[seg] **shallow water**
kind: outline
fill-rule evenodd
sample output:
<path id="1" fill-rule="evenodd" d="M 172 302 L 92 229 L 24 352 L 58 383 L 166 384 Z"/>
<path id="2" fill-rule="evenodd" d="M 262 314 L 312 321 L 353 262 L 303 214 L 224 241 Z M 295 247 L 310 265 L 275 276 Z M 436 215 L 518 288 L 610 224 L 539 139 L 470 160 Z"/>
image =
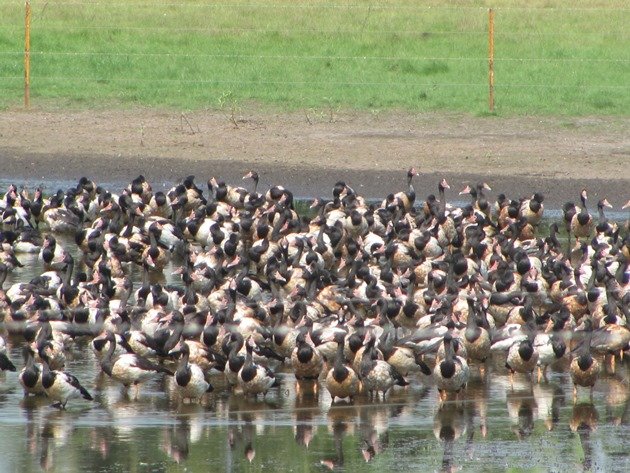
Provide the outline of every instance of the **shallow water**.
<path id="1" fill-rule="evenodd" d="M 0 372 L 0 472 L 23 471 L 175 472 L 179 471 L 325 471 L 331 467 L 338 471 L 386 471 L 410 469 L 424 471 L 630 471 L 630 362 L 619 363 L 614 374 L 608 370 L 597 383 L 592 403 L 586 390 L 580 390 L 577 403 L 573 403 L 571 382 L 566 371 L 551 371 L 548 381 L 537 384 L 517 375 L 513 389 L 500 359 L 488 364 L 484 379 L 475 367 L 468 389 L 460 402 L 449 401 L 439 408 L 436 389 L 428 377 L 412 377 L 409 388 L 397 388 L 383 400 L 371 401 L 359 397 L 354 405 L 340 404 L 331 407 L 327 391 L 313 392 L 313 385 L 302 385 L 300 391 L 292 374 L 280 373 L 281 386 L 270 391 L 266 398 L 248 399 L 228 393 L 221 374 L 213 378 L 214 392 L 205 396 L 201 405 L 179 405 L 172 395 L 172 380 L 159 378 L 142 386 L 137 399 L 103 376 L 93 355 L 84 342 L 76 342 L 66 369 L 76 375 L 93 395 L 96 401 L 71 400 L 66 411 L 54 410 L 46 398 L 24 398 L 15 373 Z M 35 255 L 19 255 L 24 267 L 11 272 L 5 284 L 30 280 L 41 272 Z M 181 284 L 181 279 L 171 273 L 182 262 L 175 259 L 155 282 Z M 21 339 L 8 338 L 9 357 L 21 368 Z M 81 259 L 71 238 L 60 237 L 59 241 Z M 136 272 L 133 279 L 139 282 L 140 274 Z"/>
<path id="2" fill-rule="evenodd" d="M 488 366 L 484 382 L 477 369 L 461 402 L 448 401 L 439 409 L 436 390 L 429 379 L 417 376 L 409 388 L 397 388 L 383 400 L 371 401 L 359 397 L 354 405 L 340 403 L 331 407 L 327 391 L 314 392 L 312 385 L 302 384 L 299 395 L 293 375 L 281 374 L 281 386 L 256 400 L 229 394 L 219 374 L 214 378 L 215 392 L 206 395 L 201 405 L 181 405 L 172 397 L 171 379 L 157 379 L 142 386 L 136 400 L 134 392 L 125 393 L 99 372 L 97 362 L 85 345 L 74 346 L 68 367 L 92 393 L 96 401 L 71 400 L 65 412 L 50 407 L 47 398 L 24 398 L 15 373 L 0 374 L 0 471 L 203 471 L 324 471 L 329 464 L 339 471 L 390 471 L 395 468 L 428 471 L 564 471 L 628 471 L 630 467 L 630 398 L 628 392 L 629 363 L 617 366 L 615 375 L 609 372 L 598 381 L 592 403 L 586 390 L 578 393 L 578 402 L 573 405 L 571 381 L 564 372 L 551 372 L 548 381 L 532 385 L 526 378 L 517 376 L 512 390 L 507 374 L 495 363 Z M 19 341 L 15 341 L 9 350 L 13 360 L 19 360 Z"/>

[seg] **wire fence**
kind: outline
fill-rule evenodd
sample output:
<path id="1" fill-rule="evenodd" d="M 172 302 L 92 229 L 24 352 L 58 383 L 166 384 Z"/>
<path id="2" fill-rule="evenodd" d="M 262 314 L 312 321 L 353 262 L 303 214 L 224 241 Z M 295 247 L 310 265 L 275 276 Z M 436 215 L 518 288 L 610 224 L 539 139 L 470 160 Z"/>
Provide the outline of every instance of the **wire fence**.
<path id="1" fill-rule="evenodd" d="M 4 104 L 17 102 L 24 93 L 26 105 L 32 100 L 110 101 L 198 108 L 252 101 L 285 105 L 290 107 L 345 106 L 364 108 L 397 107 L 416 109 L 445 108 L 458 111 L 477 112 L 488 109 L 488 95 L 496 93 L 499 108 L 511 112 L 624 113 L 630 108 L 630 9 L 612 0 L 609 5 L 579 0 L 571 9 L 553 1 L 551 9 L 523 4 L 494 7 L 492 26 L 487 7 L 459 1 L 457 5 L 424 2 L 380 3 L 376 4 L 315 1 L 309 4 L 260 2 L 241 3 L 60 1 L 33 0 L 25 2 L 10 0 L 0 7 L 0 75 Z"/>

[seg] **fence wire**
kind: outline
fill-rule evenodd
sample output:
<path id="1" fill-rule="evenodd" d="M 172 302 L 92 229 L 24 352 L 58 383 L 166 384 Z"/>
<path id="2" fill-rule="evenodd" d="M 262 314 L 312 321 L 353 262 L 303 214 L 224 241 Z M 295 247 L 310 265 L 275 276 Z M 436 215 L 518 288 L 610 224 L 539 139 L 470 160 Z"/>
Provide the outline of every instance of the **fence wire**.
<path id="1" fill-rule="evenodd" d="M 32 4 L 31 47 L 28 58 L 32 66 L 29 79 L 41 97 L 71 92 L 73 84 L 118 84 L 117 96 L 143 97 L 137 90 L 144 84 L 155 84 L 155 89 L 215 86 L 217 95 L 233 93 L 243 100 L 259 99 L 262 88 L 301 89 L 297 94 L 308 95 L 308 89 L 359 88 L 370 94 L 381 94 L 384 89 L 437 89 L 470 90 L 477 101 L 488 84 L 488 8 L 474 4 L 378 3 L 282 3 L 46 1 L 35 0 Z M 495 9 L 499 19 L 495 31 L 496 53 L 493 59 L 496 90 L 547 90 L 551 101 L 558 90 L 586 91 L 592 95 L 604 91 L 614 91 L 616 96 L 598 101 L 605 104 L 626 101 L 630 87 L 630 35 L 627 28 L 630 12 L 623 2 L 611 2 L 611 6 L 566 6 L 559 2 L 550 2 L 549 6 L 508 5 Z M 2 7 L 13 14 L 0 24 L 0 75 L 6 82 L 0 89 L 17 95 L 24 62 L 22 2 L 10 1 Z M 582 31 L 582 25 L 605 21 L 599 28 Z M 284 51 L 280 54 L 268 51 L 275 40 Z M 293 54 L 290 48 L 301 41 L 308 46 Z M 383 98 L 383 103 L 406 106 L 395 98 Z M 558 27 L 538 27 L 542 17 Z M 628 45 L 609 53 L 606 44 Z M 582 48 L 572 46 L 579 31 Z M 345 101 L 325 96 L 319 101 Z M 382 54 L 387 45 L 395 54 Z M 250 18 L 253 11 L 261 18 Z"/>
<path id="2" fill-rule="evenodd" d="M 158 1 L 152 2 L 112 2 L 86 1 L 68 2 L 58 1 L 51 3 L 46 0 L 31 1 L 32 4 L 42 4 L 44 8 L 70 6 L 74 7 L 101 6 L 110 8 L 134 6 L 138 8 L 179 7 L 227 9 L 250 9 L 254 8 L 263 9 L 330 9 L 377 10 L 401 10 L 424 11 L 430 10 L 479 11 L 486 11 L 488 6 L 451 5 L 438 2 L 434 5 L 418 4 L 407 5 L 387 3 L 379 4 L 363 3 L 359 4 L 345 3 L 334 4 L 313 2 L 308 4 L 304 3 L 273 3 L 269 2 L 261 3 L 243 3 L 229 2 L 225 3 L 187 2 L 162 2 Z M 559 7 L 545 6 L 513 6 L 502 6 L 496 10 L 507 11 L 584 12 L 611 11 L 615 10 L 630 11 L 630 8 L 626 8 L 615 6 L 606 7 L 602 6 L 590 7 L 572 7 L 563 5 Z"/>
<path id="3" fill-rule="evenodd" d="M 171 57 L 194 58 L 212 58 L 278 60 L 296 60 L 317 61 L 321 60 L 362 61 L 398 61 L 402 60 L 415 61 L 462 61 L 483 62 L 487 61 L 488 57 L 459 57 L 437 56 L 351 56 L 329 55 L 325 56 L 315 55 L 265 55 L 243 54 L 216 54 L 168 52 L 164 53 L 116 52 L 69 51 L 31 51 L 30 55 L 53 56 L 103 56 L 126 57 Z M 543 57 L 503 58 L 495 58 L 495 62 L 593 62 L 616 63 L 629 63 L 630 59 L 608 58 L 547 58 Z M 0 51 L 0 55 L 24 56 L 22 51 Z"/>

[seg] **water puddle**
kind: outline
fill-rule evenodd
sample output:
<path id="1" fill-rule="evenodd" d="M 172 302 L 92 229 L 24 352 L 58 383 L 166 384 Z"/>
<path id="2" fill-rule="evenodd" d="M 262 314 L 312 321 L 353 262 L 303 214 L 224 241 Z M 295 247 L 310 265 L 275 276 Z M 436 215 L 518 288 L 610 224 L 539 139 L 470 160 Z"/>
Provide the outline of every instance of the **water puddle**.
<path id="1" fill-rule="evenodd" d="M 552 373 L 548 382 L 534 385 L 518 377 L 513 390 L 501 368 L 491 365 L 485 381 L 476 373 L 462 402 L 447 402 L 439 409 L 436 390 L 427 379 L 414 379 L 411 388 L 397 388 L 382 401 L 370 402 L 361 398 L 353 405 L 331 405 L 327 392 L 314 392 L 304 385 L 298 395 L 296 382 L 291 374 L 281 375 L 281 386 L 258 400 L 235 396 L 222 389 L 219 375 L 214 381 L 217 388 L 198 405 L 181 405 L 169 400 L 173 389 L 171 379 L 158 380 L 142 385 L 138 398 L 126 393 L 99 373 L 97 362 L 86 347 L 77 346 L 68 367 L 94 394 L 95 402 L 73 401 L 66 412 L 50 408 L 46 398 L 23 398 L 14 373 L 3 373 L 0 378 L 0 471 L 250 471 L 267 471 L 274 468 L 283 471 L 322 471 L 331 466 L 337 471 L 371 471 L 401 469 L 432 471 L 574 471 L 583 469 L 597 471 L 628 471 L 630 460 L 627 455 L 630 444 L 630 404 L 627 386 L 629 363 L 617 367 L 617 374 L 608 374 L 599 380 L 592 403 L 585 391 L 573 405 L 571 383 L 564 373 Z M 19 355 L 17 346 L 9 351 L 16 360 Z"/>

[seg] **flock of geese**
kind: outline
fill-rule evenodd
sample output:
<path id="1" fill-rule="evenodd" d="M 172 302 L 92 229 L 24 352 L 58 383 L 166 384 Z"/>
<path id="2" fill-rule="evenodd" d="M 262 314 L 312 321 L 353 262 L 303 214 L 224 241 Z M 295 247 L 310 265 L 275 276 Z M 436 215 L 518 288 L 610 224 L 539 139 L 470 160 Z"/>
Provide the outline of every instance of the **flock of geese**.
<path id="1" fill-rule="evenodd" d="M 606 217 L 607 199 L 598 201 L 596 216 L 589 213 L 586 190 L 581 191 L 579 204 L 566 203 L 561 221 L 553 224 L 544 238 L 539 230 L 545 208 L 540 192 L 517 200 L 500 193 L 493 203 L 486 195 L 489 185 L 466 186 L 459 194 L 471 197 L 467 206 L 449 205 L 450 185 L 442 178 L 434 194 L 419 202 L 413 185 L 416 169 L 407 171 L 407 189 L 370 203 L 344 182 L 336 182 L 330 198 L 312 202 L 312 218 L 297 213 L 292 192 L 280 185 L 258 192 L 258 173 L 247 173 L 252 186 L 236 188 L 212 177 L 202 190 L 191 175 L 166 192 L 155 192 L 141 175 L 117 195 L 82 177 L 74 187 L 45 198 L 40 188 L 32 194 L 11 184 L 0 201 L 0 320 L 12 345 L 21 344 L 24 361 L 17 375 L 25 395 L 46 395 L 61 409 L 73 398 L 93 399 L 89 391 L 65 367 L 66 353 L 78 338 L 87 338 L 103 372 L 126 388 L 138 389 L 143 382 L 158 376 L 172 376 L 181 400 L 199 401 L 221 375 L 235 395 L 262 396 L 278 385 L 277 370 L 292 370 L 299 386 L 325 387 L 333 400 L 363 396 L 374 400 L 394 387 L 433 380 L 442 402 L 464 391 L 472 368 L 482 370 L 489 357 L 502 357 L 511 376 L 518 372 L 542 380 L 551 365 L 568 370 L 575 387 L 593 388 L 604 362 L 613 365 L 630 347 L 630 234 L 627 222 L 614 222 Z M 37 254 L 38 277 L 5 287 L 6 276 L 20 266 L 23 253 Z M 150 282 L 177 261 L 182 284 L 175 286 Z M 18 371 L 0 336 L 0 370 Z M 63 247 L 59 233 L 72 235 L 79 251 Z M 131 276 L 141 271 L 143 282 L 134 284 Z"/>

